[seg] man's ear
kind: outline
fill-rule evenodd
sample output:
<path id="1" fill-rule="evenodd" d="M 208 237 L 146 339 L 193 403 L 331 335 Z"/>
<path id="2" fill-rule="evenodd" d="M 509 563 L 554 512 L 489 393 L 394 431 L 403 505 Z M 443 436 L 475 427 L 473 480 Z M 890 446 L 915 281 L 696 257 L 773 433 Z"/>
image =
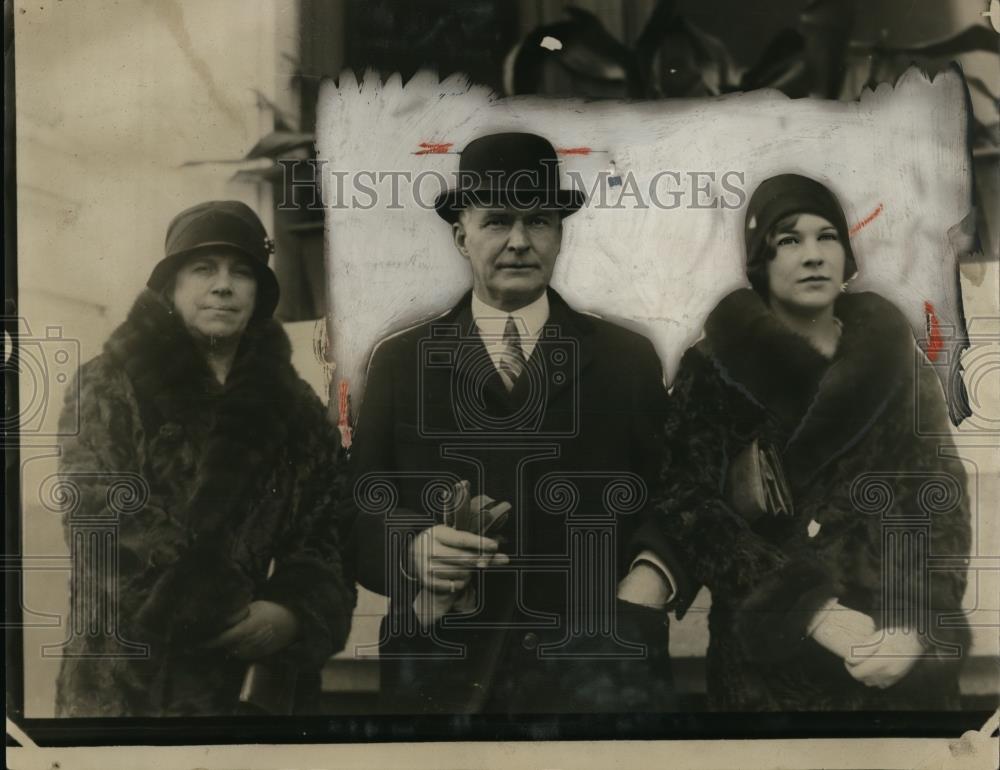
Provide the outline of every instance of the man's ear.
<path id="1" fill-rule="evenodd" d="M 466 232 L 464 224 L 461 219 L 461 217 L 452 224 L 453 240 L 457 249 L 464 257 L 468 257 L 466 246 Z"/>

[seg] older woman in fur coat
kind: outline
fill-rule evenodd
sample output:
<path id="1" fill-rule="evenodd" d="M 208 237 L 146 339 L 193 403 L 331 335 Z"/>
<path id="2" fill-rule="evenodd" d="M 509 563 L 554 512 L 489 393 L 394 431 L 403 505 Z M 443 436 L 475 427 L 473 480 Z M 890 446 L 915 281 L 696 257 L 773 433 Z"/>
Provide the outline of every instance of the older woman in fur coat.
<path id="1" fill-rule="evenodd" d="M 60 474 L 76 492 L 65 522 L 71 534 L 83 523 L 103 520 L 113 524 L 115 569 L 70 538 L 75 562 L 71 599 L 76 630 L 66 648 L 57 686 L 58 716 L 180 716 L 233 714 L 249 664 L 257 661 L 292 690 L 299 710 L 316 708 L 321 666 L 345 642 L 354 601 L 353 586 L 345 580 L 335 508 L 338 445 L 321 402 L 291 367 L 289 338 L 271 315 L 278 299 L 277 281 L 267 265 L 269 243 L 259 218 L 240 202 L 205 203 L 181 213 L 168 228 L 166 252 L 124 322 L 79 374 L 79 400 L 68 399 L 62 420 L 81 429 L 63 442 Z M 109 491 L 124 476 L 135 481 L 129 501 Z M 110 629 L 105 616 L 110 610 L 118 621 Z"/>
<path id="2" fill-rule="evenodd" d="M 712 708 L 724 710 L 840 710 L 945 709 L 958 707 L 958 665 L 970 641 L 961 603 L 966 584 L 964 561 L 970 550 L 970 524 L 964 468 L 954 456 L 946 405 L 937 377 L 924 361 L 905 318 L 891 303 L 872 293 L 843 294 L 844 282 L 856 272 L 844 215 L 832 192 L 812 179 L 788 174 L 762 182 L 749 203 L 746 228 L 749 289 L 735 291 L 720 302 L 707 320 L 704 336 L 683 358 L 672 390 L 671 447 L 658 504 L 665 530 L 682 550 L 695 577 L 712 591 L 707 662 L 708 692 Z M 790 492 L 791 512 L 752 515 L 746 479 L 735 482 L 729 475 L 756 439 L 758 449 L 773 448 Z M 927 558 L 953 557 L 950 568 L 928 570 Z"/>

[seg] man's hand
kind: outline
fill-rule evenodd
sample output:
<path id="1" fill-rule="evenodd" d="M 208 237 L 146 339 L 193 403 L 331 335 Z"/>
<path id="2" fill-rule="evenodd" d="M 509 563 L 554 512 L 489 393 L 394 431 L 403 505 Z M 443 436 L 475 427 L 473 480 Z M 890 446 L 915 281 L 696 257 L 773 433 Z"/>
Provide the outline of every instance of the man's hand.
<path id="1" fill-rule="evenodd" d="M 445 524 L 429 528 L 416 537 L 412 546 L 411 561 L 421 588 L 414 602 L 414 610 L 422 625 L 428 626 L 450 611 L 463 596 L 474 601 L 474 597 L 465 595 L 473 570 L 509 563 L 509 558 L 498 551 L 500 545 L 497 541 L 474 532 L 455 529 L 456 525 L 466 526 L 474 520 L 479 521 L 481 510 L 495 502 L 489 496 L 479 495 L 470 500 L 470 483 L 464 480 L 455 484 L 453 499 L 444 514 Z M 509 509 L 509 503 L 501 503 L 496 507 L 505 506 Z"/>
<path id="2" fill-rule="evenodd" d="M 473 570 L 508 563 L 509 559 L 506 555 L 498 552 L 498 543 L 494 540 L 466 532 L 462 532 L 445 525 L 437 525 L 426 530 L 415 538 L 412 547 L 412 563 L 416 572 L 416 578 L 424 589 L 440 594 L 460 594 L 468 584 Z"/>
<path id="3" fill-rule="evenodd" d="M 617 598 L 626 602 L 651 608 L 660 609 L 666 604 L 671 594 L 671 588 L 657 568 L 645 562 L 638 562 L 618 585 Z"/>
<path id="4" fill-rule="evenodd" d="M 920 658 L 923 651 L 917 632 L 900 629 L 889 629 L 874 634 L 862 643 L 863 650 L 855 650 L 854 654 L 845 660 L 845 665 L 851 676 L 870 687 L 886 688 L 895 684 L 907 674 Z"/>
<path id="5" fill-rule="evenodd" d="M 299 635 L 299 621 L 293 612 L 282 605 L 268 601 L 255 601 L 250 603 L 244 617 L 227 630 L 204 645 L 207 648 L 225 647 L 238 658 L 245 660 L 254 660 L 274 653 L 290 645 Z"/>

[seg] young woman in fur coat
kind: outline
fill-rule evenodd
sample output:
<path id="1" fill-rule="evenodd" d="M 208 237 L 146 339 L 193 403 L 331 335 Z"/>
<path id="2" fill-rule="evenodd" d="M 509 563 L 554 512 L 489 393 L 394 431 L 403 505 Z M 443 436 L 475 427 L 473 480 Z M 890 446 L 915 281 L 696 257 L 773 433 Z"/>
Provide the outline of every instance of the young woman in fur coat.
<path id="1" fill-rule="evenodd" d="M 747 272 L 753 289 L 737 290 L 722 300 L 708 318 L 703 339 L 685 353 L 672 392 L 673 416 L 667 427 L 671 447 L 658 504 L 665 528 L 683 552 L 695 577 L 712 592 L 707 682 L 711 707 L 721 710 L 873 710 L 958 708 L 958 666 L 970 640 L 961 604 L 967 581 L 965 566 L 928 571 L 927 557 L 955 557 L 962 566 L 970 551 L 970 523 L 964 467 L 954 458 L 947 407 L 937 378 L 915 344 L 908 322 L 893 304 L 873 293 L 844 293 L 845 282 L 856 270 L 843 211 L 832 193 L 816 181 L 790 173 L 763 181 L 749 203 L 746 224 Z M 753 441 L 775 450 L 790 490 L 791 514 L 745 515 L 748 491 L 728 476 Z"/>
<path id="2" fill-rule="evenodd" d="M 72 584 L 73 631 L 56 685 L 58 716 L 180 716 L 233 714 L 249 664 L 257 660 L 284 674 L 300 711 L 316 708 L 321 666 L 345 642 L 354 601 L 353 584 L 345 579 L 334 500 L 337 496 L 337 442 L 321 402 L 292 368 L 289 339 L 272 316 L 278 297 L 278 284 L 267 263 L 270 244 L 258 217 L 241 202 L 205 202 L 178 215 L 167 230 L 166 252 L 124 322 L 109 338 L 102 353 L 80 369 L 78 402 L 72 387 L 63 415 L 64 425 L 81 427 L 62 444 L 60 475 L 74 492 L 66 523 L 75 563 Z M 102 519 L 114 528 L 114 570 L 77 536 L 85 524 Z M 124 499 L 111 488 L 125 477 L 132 481 L 133 494 Z"/>

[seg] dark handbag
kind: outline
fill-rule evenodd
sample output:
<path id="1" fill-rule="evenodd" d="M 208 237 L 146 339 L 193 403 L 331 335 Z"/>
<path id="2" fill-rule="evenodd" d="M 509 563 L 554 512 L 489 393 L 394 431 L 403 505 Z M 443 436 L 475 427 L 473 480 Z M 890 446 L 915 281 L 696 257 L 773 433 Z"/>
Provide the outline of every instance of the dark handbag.
<path id="1" fill-rule="evenodd" d="M 790 517 L 794 514 L 790 489 L 784 474 L 780 456 L 774 446 L 755 438 L 734 460 L 729 469 L 726 486 L 726 496 L 733 509 L 749 521 L 754 521 L 764 516 L 777 517 Z"/>

